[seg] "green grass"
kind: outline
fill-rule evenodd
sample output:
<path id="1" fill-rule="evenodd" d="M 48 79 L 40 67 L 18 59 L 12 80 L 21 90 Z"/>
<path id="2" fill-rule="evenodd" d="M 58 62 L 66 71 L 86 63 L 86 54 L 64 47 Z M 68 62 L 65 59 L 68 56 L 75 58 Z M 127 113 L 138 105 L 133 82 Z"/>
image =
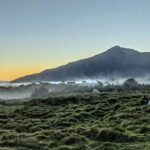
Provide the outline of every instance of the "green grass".
<path id="1" fill-rule="evenodd" d="M 41 150 L 50 150 L 48 149 L 57 150 L 119 150 L 150 150 L 150 107 L 143 103 L 143 97 L 145 93 L 149 96 L 149 92 L 140 91 L 138 95 L 136 91 L 124 91 L 120 92 L 112 92 L 97 94 L 83 94 L 71 96 L 55 97 L 51 97 L 47 99 L 40 99 L 27 102 L 17 103 L 8 103 L 0 102 L 0 149 L 11 149 L 26 150 L 30 149 Z"/>

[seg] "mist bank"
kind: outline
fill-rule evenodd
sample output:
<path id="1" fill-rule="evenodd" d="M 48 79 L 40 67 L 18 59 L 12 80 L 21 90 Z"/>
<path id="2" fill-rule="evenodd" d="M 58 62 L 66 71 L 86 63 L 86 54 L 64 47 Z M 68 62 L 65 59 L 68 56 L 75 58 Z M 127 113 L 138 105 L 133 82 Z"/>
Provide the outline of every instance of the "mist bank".
<path id="1" fill-rule="evenodd" d="M 105 91 L 118 90 L 125 87 L 130 89 L 130 87 L 133 88 L 138 88 L 143 86 L 147 88 L 148 87 L 149 89 L 150 83 L 149 77 L 143 78 L 128 78 L 130 79 L 117 77 L 115 78 L 109 79 L 109 80 L 105 78 L 97 79 L 91 79 L 77 80 L 79 79 L 68 81 L 48 82 L 42 81 L 44 82 L 37 82 L 31 83 L 33 82 L 23 83 L 12 83 L 6 82 L 0 83 L 0 100 L 28 100 L 34 98 L 45 98 L 52 95 L 64 94 L 75 93 L 98 93 L 102 91 Z"/>

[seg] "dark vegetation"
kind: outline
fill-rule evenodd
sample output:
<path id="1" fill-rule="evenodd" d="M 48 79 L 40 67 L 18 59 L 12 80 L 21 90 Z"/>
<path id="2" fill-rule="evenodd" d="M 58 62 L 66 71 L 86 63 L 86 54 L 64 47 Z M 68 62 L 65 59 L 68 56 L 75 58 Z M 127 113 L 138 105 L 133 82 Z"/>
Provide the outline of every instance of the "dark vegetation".
<path id="1" fill-rule="evenodd" d="M 143 90 L 135 90 L 129 91 L 123 90 L 125 91 L 102 92 L 99 94 L 79 94 L 70 96 L 56 97 L 51 97 L 47 99 L 38 99 L 27 102 L 0 102 L 0 149 L 10 149 L 27 150 L 31 149 L 36 150 L 107 150 L 150 150 L 150 106 L 147 105 L 149 98 L 149 91 Z"/>

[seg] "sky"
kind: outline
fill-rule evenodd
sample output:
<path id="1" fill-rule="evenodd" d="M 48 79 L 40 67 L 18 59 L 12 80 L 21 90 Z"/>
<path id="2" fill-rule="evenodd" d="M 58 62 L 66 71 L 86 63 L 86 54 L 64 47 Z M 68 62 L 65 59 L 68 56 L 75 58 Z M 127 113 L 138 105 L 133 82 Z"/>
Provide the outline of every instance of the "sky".
<path id="1" fill-rule="evenodd" d="M 12 80 L 22 76 L 43 71 L 43 70 L 53 68 L 77 60 L 89 57 L 100 53 L 114 46 L 118 45 L 123 47 L 132 48 L 141 51 L 150 51 L 150 0 L 0 0 L 0 80 Z"/>

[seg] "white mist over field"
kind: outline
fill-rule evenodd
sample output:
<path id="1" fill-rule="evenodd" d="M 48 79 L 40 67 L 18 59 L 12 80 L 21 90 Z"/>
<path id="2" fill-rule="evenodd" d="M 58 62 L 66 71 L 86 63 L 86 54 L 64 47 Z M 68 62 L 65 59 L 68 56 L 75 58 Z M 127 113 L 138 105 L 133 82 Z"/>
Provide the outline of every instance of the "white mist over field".
<path id="1" fill-rule="evenodd" d="M 108 86 L 112 85 L 115 86 L 121 85 L 128 79 L 117 78 L 115 79 L 110 79 L 112 80 L 104 79 L 88 79 L 72 81 L 60 82 L 62 81 L 56 82 L 45 82 L 25 83 L 14 83 L 4 82 L 0 82 L 0 100 L 21 100 L 35 98 L 42 98 L 50 95 L 64 93 L 64 94 L 71 93 L 76 93 L 90 92 L 96 88 L 98 88 L 101 86 L 105 87 Z M 146 84 L 146 85 L 150 84 L 150 80 L 147 78 L 136 78 L 135 80 L 140 84 Z"/>

